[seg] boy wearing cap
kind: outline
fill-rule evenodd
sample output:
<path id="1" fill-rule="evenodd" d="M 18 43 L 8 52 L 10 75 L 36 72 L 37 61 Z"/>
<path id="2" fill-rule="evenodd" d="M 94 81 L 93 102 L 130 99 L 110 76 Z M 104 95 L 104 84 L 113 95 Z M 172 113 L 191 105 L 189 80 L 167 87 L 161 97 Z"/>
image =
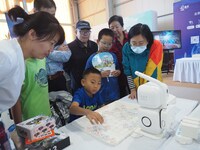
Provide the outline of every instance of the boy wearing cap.
<path id="1" fill-rule="evenodd" d="M 91 28 L 89 22 L 85 21 L 78 21 L 76 25 L 76 39 L 70 43 L 68 44 L 69 48 L 70 49 L 72 54 L 68 62 L 64 64 L 65 68 L 65 71 L 69 73 L 71 80 L 71 84 L 72 92 L 76 91 L 77 89 L 81 87 L 81 81 L 83 72 L 85 68 L 85 65 L 87 60 L 92 54 L 97 52 L 98 48 L 97 44 L 89 39 L 90 37 L 90 30 Z"/>

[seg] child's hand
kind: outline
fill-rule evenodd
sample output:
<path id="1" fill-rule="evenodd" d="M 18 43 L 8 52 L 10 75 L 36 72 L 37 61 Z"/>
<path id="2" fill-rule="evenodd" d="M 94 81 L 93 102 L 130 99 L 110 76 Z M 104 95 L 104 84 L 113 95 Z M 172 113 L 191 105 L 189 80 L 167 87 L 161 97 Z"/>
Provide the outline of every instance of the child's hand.
<path id="1" fill-rule="evenodd" d="M 86 116 L 90 121 L 93 125 L 95 123 L 98 124 L 100 123 L 101 124 L 104 122 L 103 117 L 97 112 L 93 112 L 95 111 L 88 110 L 87 114 L 86 115 Z"/>
<path id="2" fill-rule="evenodd" d="M 104 79 L 104 77 L 109 77 L 110 73 L 110 70 L 105 70 L 107 71 L 103 71 L 102 70 L 101 75 Z"/>
<path id="3" fill-rule="evenodd" d="M 111 75 L 115 77 L 118 77 L 120 75 L 121 71 L 119 70 L 115 70 L 111 72 Z"/>
<path id="4" fill-rule="evenodd" d="M 67 44 L 63 44 L 59 46 L 58 49 L 58 50 L 62 51 L 66 51 L 70 49 L 69 48 Z"/>

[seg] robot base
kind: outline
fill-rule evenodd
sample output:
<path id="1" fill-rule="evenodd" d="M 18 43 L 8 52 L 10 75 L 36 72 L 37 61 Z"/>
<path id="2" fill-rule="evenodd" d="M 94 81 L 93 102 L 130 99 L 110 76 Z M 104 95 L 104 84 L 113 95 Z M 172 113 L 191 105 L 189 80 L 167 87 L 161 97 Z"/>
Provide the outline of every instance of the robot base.
<path id="1" fill-rule="evenodd" d="M 137 134 L 145 136 L 150 138 L 156 140 L 162 139 L 164 136 L 164 134 L 163 133 L 154 135 L 154 134 L 149 133 L 142 130 L 140 129 L 142 128 L 139 128 L 135 130 L 135 134 L 136 132 Z"/>

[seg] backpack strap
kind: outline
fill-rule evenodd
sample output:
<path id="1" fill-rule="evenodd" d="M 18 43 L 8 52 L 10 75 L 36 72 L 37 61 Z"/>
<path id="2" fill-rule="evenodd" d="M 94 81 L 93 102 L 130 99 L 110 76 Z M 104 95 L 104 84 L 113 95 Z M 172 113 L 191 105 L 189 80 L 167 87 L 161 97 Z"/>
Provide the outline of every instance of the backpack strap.
<path id="1" fill-rule="evenodd" d="M 64 118 L 62 114 L 59 109 L 58 105 L 55 103 L 62 100 L 58 99 L 54 100 L 56 101 L 50 101 L 50 102 L 54 109 L 61 121 L 62 125 L 62 126 L 66 125 L 65 119 Z"/>

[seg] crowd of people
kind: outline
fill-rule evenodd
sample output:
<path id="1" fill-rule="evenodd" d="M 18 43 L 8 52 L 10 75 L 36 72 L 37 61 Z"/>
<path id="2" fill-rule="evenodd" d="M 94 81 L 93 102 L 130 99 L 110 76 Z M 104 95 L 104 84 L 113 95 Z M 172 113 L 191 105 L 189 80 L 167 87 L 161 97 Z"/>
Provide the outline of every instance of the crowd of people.
<path id="1" fill-rule="evenodd" d="M 55 17 L 56 10 L 56 6 L 53 0 L 34 0 L 34 14 L 27 14 L 21 7 L 16 6 L 8 11 L 9 18 L 15 23 L 18 17 L 23 18 L 23 22 L 14 25 L 13 30 L 17 38 L 0 41 L 0 113 L 10 109 L 15 124 L 41 114 L 51 116 L 49 97 L 49 92 L 56 91 L 67 91 L 66 74 L 68 74 L 70 79 L 70 91 L 73 97 L 72 103 L 70 107 L 70 122 L 84 114 L 93 123 L 103 123 L 103 117 L 94 110 L 119 99 L 127 95 L 132 99 L 137 98 L 137 88 L 142 84 L 148 82 L 136 76 L 134 72 L 139 71 L 144 73 L 158 80 L 162 81 L 162 77 L 161 70 L 163 58 L 163 51 L 162 44 L 158 41 L 153 39 L 153 35 L 148 25 L 139 23 L 132 26 L 128 33 L 124 31 L 123 17 L 115 15 L 111 17 L 108 22 L 108 28 L 104 28 L 100 31 L 96 42 L 90 40 L 91 27 L 89 22 L 83 20 L 77 21 L 75 30 L 76 36 L 75 40 L 68 44 L 66 43 L 64 30 Z"/>

